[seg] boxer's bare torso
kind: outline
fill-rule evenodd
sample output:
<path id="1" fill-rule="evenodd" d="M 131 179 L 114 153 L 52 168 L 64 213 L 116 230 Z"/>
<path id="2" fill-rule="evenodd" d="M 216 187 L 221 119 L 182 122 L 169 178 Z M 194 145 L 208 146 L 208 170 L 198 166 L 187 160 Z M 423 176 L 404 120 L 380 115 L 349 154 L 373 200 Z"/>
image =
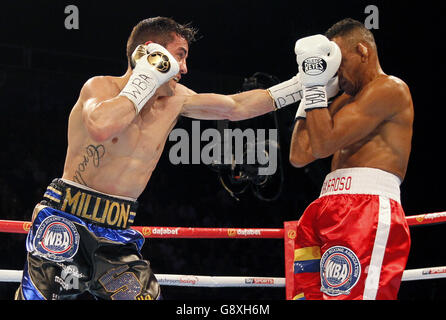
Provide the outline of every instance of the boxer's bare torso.
<path id="1" fill-rule="evenodd" d="M 101 76 L 95 77 L 86 82 L 82 89 L 78 100 L 72 110 L 69 118 L 68 133 L 68 146 L 64 169 L 63 178 L 86 186 L 100 192 L 118 196 L 128 197 L 136 199 L 144 190 L 159 160 L 169 134 L 175 125 L 180 115 L 198 119 L 246 119 L 274 110 L 273 102 L 265 90 L 256 90 L 229 96 L 210 94 L 198 94 L 173 80 L 163 85 L 136 116 L 132 102 L 119 94 L 126 84 L 131 74 L 130 68 L 123 77 Z M 180 64 L 180 71 L 176 78 L 180 79 L 182 74 L 187 73 L 186 60 L 188 49 L 187 41 L 177 36 L 166 47 Z"/>
<path id="2" fill-rule="evenodd" d="M 384 76 L 375 81 L 383 84 L 371 83 L 366 90 L 373 91 L 373 87 L 384 84 L 392 88 L 395 94 L 385 98 L 387 104 L 382 108 L 393 109 L 385 114 L 387 115 L 371 132 L 336 151 L 333 156 L 331 167 L 333 171 L 337 169 L 357 167 L 364 167 L 377 168 L 395 174 L 403 181 L 406 173 L 411 147 L 413 115 L 413 106 L 407 86 L 400 80 L 396 78 Z M 366 93 L 362 92 L 355 97 L 344 95 L 335 100 L 331 108 L 334 114 L 344 106 L 352 102 L 356 99 L 360 100 L 362 95 L 374 93 Z M 371 111 L 380 113 L 376 109 Z M 357 123 L 362 123 L 359 119 Z"/>
<path id="3" fill-rule="evenodd" d="M 68 133 L 68 147 L 63 178 L 89 187 L 101 192 L 118 196 L 137 198 L 145 188 L 160 157 L 169 134 L 175 125 L 180 115 L 198 119 L 226 119 L 239 120 L 254 117 L 274 110 L 273 102 L 266 90 L 255 90 L 229 96 L 214 94 L 197 94 L 186 87 L 171 80 L 170 84 L 174 89 L 175 94 L 171 97 L 161 96 L 152 98 L 135 118 L 132 105 L 127 107 L 128 113 L 123 113 L 122 118 L 132 117 L 132 121 L 121 131 L 100 142 L 93 139 L 86 125 L 84 110 L 87 101 L 94 95 L 100 93 L 100 100 L 106 101 L 117 96 L 127 82 L 129 75 L 121 77 L 96 77 L 86 83 L 77 102 L 71 112 L 69 120 Z"/>
<path id="4" fill-rule="evenodd" d="M 188 43 L 182 38 L 174 34 L 173 40 L 166 47 L 177 60 L 180 66 L 180 70 L 175 80 L 171 80 L 159 88 L 155 94 L 137 115 L 131 101 L 119 94 L 126 84 L 131 74 L 130 67 L 122 77 L 100 76 L 92 78 L 84 84 L 78 100 L 70 113 L 68 128 L 68 148 L 62 178 L 71 181 L 84 185 L 100 192 L 118 196 L 137 198 L 145 188 L 160 157 L 169 133 L 175 125 L 183 105 L 161 103 L 163 97 L 175 94 L 187 94 L 190 90 L 176 83 L 187 70 L 186 61 L 188 50 Z"/>
<path id="5" fill-rule="evenodd" d="M 156 97 L 151 99 L 146 106 L 133 120 L 126 129 L 104 141 L 99 142 L 92 139 L 85 125 L 83 118 L 83 107 L 88 96 L 82 92 L 70 115 L 68 130 L 68 149 L 62 178 L 79 183 L 104 193 L 126 197 L 137 198 L 146 186 L 163 150 L 168 135 L 176 123 L 181 109 L 181 105 L 169 105 L 168 109 L 163 103 L 157 103 Z M 104 99 L 109 99 L 118 95 L 127 81 L 126 77 L 106 77 L 93 78 L 86 86 L 92 85 L 97 90 L 108 92 Z"/>
<path id="6" fill-rule="evenodd" d="M 412 99 L 408 86 L 401 80 L 395 77 L 386 75 L 379 66 L 376 56 L 376 65 L 365 71 L 359 76 L 355 68 L 345 56 L 352 59 L 358 59 L 343 52 L 344 57 L 338 72 L 340 87 L 345 93 L 340 96 L 326 109 L 318 109 L 307 112 L 306 121 L 299 120 L 294 129 L 291 145 L 290 160 L 293 165 L 301 167 L 317 159 L 332 156 L 331 170 L 358 167 L 367 167 L 380 169 L 391 173 L 403 180 L 405 176 L 411 149 L 412 129 L 414 114 Z M 342 40 L 337 40 L 342 50 Z"/>

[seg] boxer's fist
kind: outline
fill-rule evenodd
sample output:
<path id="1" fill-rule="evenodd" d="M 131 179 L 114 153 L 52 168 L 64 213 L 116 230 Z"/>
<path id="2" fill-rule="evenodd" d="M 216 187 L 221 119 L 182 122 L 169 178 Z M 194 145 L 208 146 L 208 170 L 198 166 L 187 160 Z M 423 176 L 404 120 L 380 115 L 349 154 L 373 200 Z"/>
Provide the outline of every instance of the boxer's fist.
<path id="1" fill-rule="evenodd" d="M 334 77 L 340 65 L 342 57 L 341 51 L 335 42 L 331 41 L 323 35 L 316 35 L 300 39 L 296 42 L 295 51 L 297 58 L 297 62 L 299 66 L 300 79 L 303 85 L 307 86 L 318 85 L 326 85 L 330 79 Z"/>
<path id="2" fill-rule="evenodd" d="M 303 91 L 303 97 L 306 111 L 317 108 L 324 108 L 328 106 L 328 95 L 327 86 L 332 87 L 333 83 L 329 83 L 335 79 L 334 77 L 340 65 L 342 59 L 342 55 L 340 49 L 335 42 L 331 41 L 323 35 L 316 35 L 304 38 L 297 41 L 295 47 L 295 52 L 297 56 L 297 62 L 299 66 L 299 73 Z"/>
<path id="3" fill-rule="evenodd" d="M 285 81 L 275 85 L 267 89 L 267 90 L 274 102 L 275 109 L 279 109 L 288 105 L 292 104 L 301 100 L 302 96 L 302 85 L 299 79 L 299 74 L 298 74 L 289 80 Z"/>
<path id="4" fill-rule="evenodd" d="M 327 97 L 330 101 L 330 99 L 336 97 L 340 91 L 338 77 L 336 76 L 329 80 L 325 88 L 326 88 L 326 93 Z M 306 110 L 305 112 L 306 106 L 305 99 L 302 99 L 297 110 L 295 117 L 295 119 L 306 119 Z"/>
<path id="5" fill-rule="evenodd" d="M 179 65 L 175 58 L 163 46 L 153 43 L 146 45 L 139 45 L 132 54 L 130 63 L 133 70 L 131 75 L 126 85 L 119 95 L 127 97 L 133 103 L 138 114 L 150 98 L 154 95 L 156 90 L 162 86 L 172 78 L 179 72 Z"/>
<path id="6" fill-rule="evenodd" d="M 179 65 L 175 58 L 171 55 L 169 51 L 159 44 L 153 43 L 146 45 L 139 45 L 134 51 L 131 57 L 131 64 L 133 69 L 139 71 L 152 73 L 157 79 L 160 85 L 166 82 L 176 75 L 179 71 Z"/>

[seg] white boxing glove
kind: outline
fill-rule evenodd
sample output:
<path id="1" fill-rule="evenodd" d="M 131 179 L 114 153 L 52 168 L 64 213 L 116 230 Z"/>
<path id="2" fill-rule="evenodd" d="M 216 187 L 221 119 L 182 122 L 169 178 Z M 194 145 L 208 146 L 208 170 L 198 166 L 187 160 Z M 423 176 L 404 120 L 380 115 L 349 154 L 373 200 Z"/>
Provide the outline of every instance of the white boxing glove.
<path id="1" fill-rule="evenodd" d="M 305 111 L 317 108 L 323 108 L 328 107 L 327 83 L 334 77 L 338 70 L 342 59 L 342 55 L 340 49 L 337 44 L 320 34 L 300 39 L 296 42 L 295 51 L 299 68 L 300 80 L 302 85 L 303 97 L 305 100 Z"/>
<path id="2" fill-rule="evenodd" d="M 171 55 L 169 51 L 159 44 L 151 43 L 147 45 L 139 45 L 134 51 L 131 58 L 131 65 L 133 69 L 132 73 L 126 85 L 122 90 L 119 95 L 124 96 L 133 102 L 136 112 L 139 113 L 146 103 L 155 93 L 158 88 L 179 73 L 179 65 L 175 58 Z"/>
<path id="3" fill-rule="evenodd" d="M 340 91 L 338 78 L 337 76 L 329 80 L 326 86 L 326 91 L 328 99 L 330 99 L 336 96 Z M 302 99 L 297 110 L 295 117 L 296 120 L 302 119 L 306 119 L 306 113 L 305 109 L 306 109 L 305 99 Z"/>
<path id="4" fill-rule="evenodd" d="M 289 105 L 297 102 L 302 99 L 302 85 L 299 78 L 299 74 L 298 74 L 289 80 L 282 82 L 267 89 L 267 90 L 274 102 L 274 106 L 278 109 Z"/>

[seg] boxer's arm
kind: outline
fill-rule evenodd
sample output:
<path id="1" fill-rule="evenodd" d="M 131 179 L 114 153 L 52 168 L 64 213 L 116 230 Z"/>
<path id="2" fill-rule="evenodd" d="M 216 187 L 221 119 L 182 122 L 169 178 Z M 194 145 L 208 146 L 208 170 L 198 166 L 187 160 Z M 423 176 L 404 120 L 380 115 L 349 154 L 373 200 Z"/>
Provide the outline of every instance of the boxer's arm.
<path id="1" fill-rule="evenodd" d="M 309 138 L 309 134 L 306 125 L 306 112 L 304 111 L 305 103 L 301 102 L 296 113 L 296 118 L 291 139 L 289 161 L 293 166 L 298 168 L 303 167 L 317 159 L 313 154 Z M 328 109 L 332 117 L 340 108 L 342 108 L 350 98 L 350 96 L 343 94 L 338 97 L 329 105 Z"/>
<path id="2" fill-rule="evenodd" d="M 356 96 L 354 100 L 341 108 L 336 114 L 332 115 L 327 108 L 310 110 L 306 112 L 306 127 L 308 131 L 310 147 L 315 158 L 324 158 L 329 156 L 341 149 L 359 141 L 367 136 L 374 130 L 384 121 L 389 120 L 404 107 L 408 105 L 408 99 L 410 99 L 410 94 L 406 85 L 401 81 L 389 80 L 388 78 L 384 78 L 371 85 Z"/>
<path id="3" fill-rule="evenodd" d="M 253 90 L 231 95 L 207 94 L 190 95 L 189 93 L 178 93 L 189 96 L 182 99 L 179 97 L 170 100 L 183 105 L 181 114 L 188 117 L 205 120 L 220 120 L 227 119 L 233 121 L 243 120 L 259 116 L 295 103 L 302 99 L 302 90 L 299 75 L 297 75 L 288 80 L 275 85 L 265 90 L 261 89 Z M 331 98 L 337 95 L 339 89 L 337 76 L 328 81 L 326 86 L 327 90 L 327 97 Z"/>
<path id="4" fill-rule="evenodd" d="M 308 131 L 306 127 L 306 123 L 305 119 L 301 119 L 296 121 L 293 131 L 292 136 L 290 147 L 290 151 L 289 160 L 293 166 L 298 168 L 303 167 L 317 159 L 313 155 L 312 149 L 310 144 Z"/>
<path id="5" fill-rule="evenodd" d="M 232 95 L 208 94 L 198 94 L 187 96 L 184 100 L 183 106 L 181 114 L 187 117 L 204 120 L 222 120 L 227 119 L 233 121 L 237 121 L 256 117 L 275 110 L 274 102 L 267 90 L 257 89 Z"/>
<path id="6" fill-rule="evenodd" d="M 130 125 L 136 116 L 134 104 L 126 97 L 117 95 L 119 91 L 111 81 L 105 77 L 94 77 L 87 81 L 81 91 L 80 98 L 83 102 L 83 109 L 82 114 L 84 123 L 92 139 L 98 142 L 106 141 L 111 137 L 119 133 Z"/>

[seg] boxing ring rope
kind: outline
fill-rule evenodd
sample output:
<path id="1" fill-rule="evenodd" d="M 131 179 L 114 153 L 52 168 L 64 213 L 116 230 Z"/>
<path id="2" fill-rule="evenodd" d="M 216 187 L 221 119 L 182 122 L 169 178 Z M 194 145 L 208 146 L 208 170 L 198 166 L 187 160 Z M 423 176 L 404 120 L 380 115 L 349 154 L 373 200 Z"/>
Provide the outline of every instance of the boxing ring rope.
<path id="1" fill-rule="evenodd" d="M 146 238 L 199 238 L 203 239 L 232 238 L 239 239 L 244 238 L 283 239 L 283 229 L 266 228 L 199 228 L 187 227 L 149 227 L 135 226 L 131 228 L 138 231 Z M 0 220 L 0 232 L 11 233 L 20 233 L 27 234 L 32 223 L 30 222 L 7 220 Z"/>
<path id="2" fill-rule="evenodd" d="M 157 227 L 148 227 L 136 226 L 132 228 L 142 233 L 145 238 L 171 238 L 232 239 L 284 239 L 284 229 L 278 228 L 211 228 Z M 190 275 L 162 274 L 155 274 L 160 285 L 171 286 L 204 287 L 285 287 L 285 278 L 245 276 L 212 276 Z M 402 281 L 424 280 L 431 279 L 446 278 L 446 266 L 439 267 L 430 267 L 417 269 L 405 270 L 403 274 Z M 407 216 L 406 219 L 409 226 L 429 225 L 446 222 L 446 212 L 441 212 Z M 7 220 L 0 220 L 0 232 L 26 234 L 31 226 L 31 222 Z M 22 270 L 0 270 L 0 282 L 21 282 Z"/>
<path id="3" fill-rule="evenodd" d="M 189 275 L 167 274 L 155 274 L 158 282 L 161 286 L 207 287 L 278 287 L 285 288 L 285 278 L 277 277 L 227 276 L 211 276 Z M 425 268 L 405 270 L 403 274 L 402 281 L 426 280 L 431 279 L 446 278 L 446 266 L 442 267 Z M 22 270 L 0 270 L 0 282 L 20 282 L 22 278 Z"/>
<path id="4" fill-rule="evenodd" d="M 135 226 L 131 228 L 142 233 L 145 238 L 200 238 L 215 239 L 219 238 L 250 239 L 254 238 L 271 239 L 282 239 L 284 236 L 284 230 L 281 228 L 221 228 L 167 227 L 151 227 Z M 417 215 L 407 216 L 406 219 L 409 226 L 425 225 L 446 222 L 446 211 L 442 212 L 432 213 Z M 0 232 L 7 233 L 16 233 L 27 234 L 31 225 L 31 222 L 8 220 L 0 220 Z"/>

